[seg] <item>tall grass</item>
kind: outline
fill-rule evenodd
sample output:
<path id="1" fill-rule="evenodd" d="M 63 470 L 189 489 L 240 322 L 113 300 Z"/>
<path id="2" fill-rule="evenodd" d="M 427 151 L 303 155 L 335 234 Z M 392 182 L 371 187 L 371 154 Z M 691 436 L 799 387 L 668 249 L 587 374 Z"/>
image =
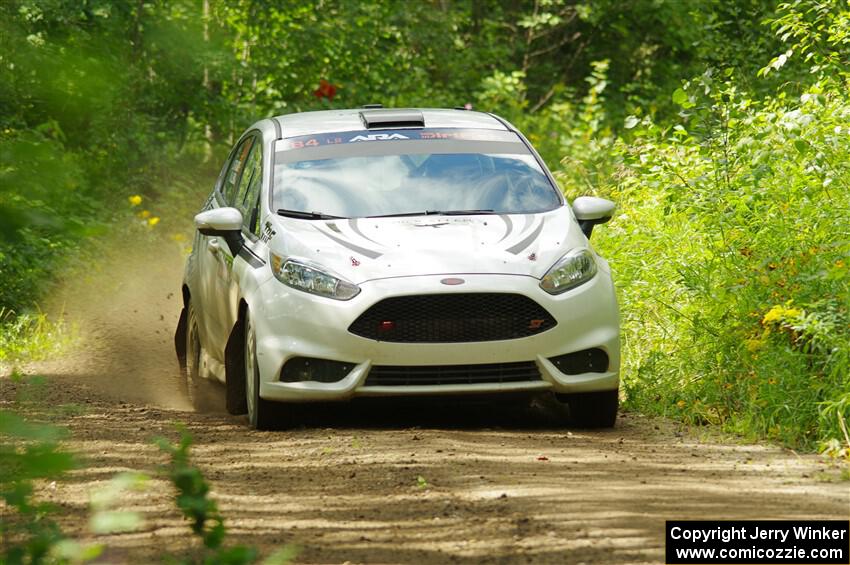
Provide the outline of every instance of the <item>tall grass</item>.
<path id="1" fill-rule="evenodd" d="M 564 155 L 555 174 L 569 198 L 590 193 L 616 200 L 620 211 L 611 223 L 594 232 L 592 244 L 611 261 L 621 302 L 624 355 L 623 382 L 628 406 L 695 424 L 717 424 L 751 438 L 765 438 L 804 448 L 848 443 L 840 423 L 850 420 L 850 132 L 850 75 L 842 62 L 850 58 L 850 10 L 837 4 L 801 0 L 783 5 L 765 31 L 774 30 L 789 50 L 767 61 L 757 77 L 735 76 L 735 69 L 710 68 L 670 94 L 679 111 L 677 120 L 656 124 L 649 109 L 635 107 L 617 132 L 605 115 L 607 61 L 597 62 L 587 80 L 591 88 L 580 104 L 554 103 L 533 117 L 508 104 L 507 113 L 547 155 Z M 769 74 L 774 81 L 790 68 L 790 80 L 775 94 L 759 95 L 741 88 Z"/>
<path id="2" fill-rule="evenodd" d="M 0 306 L 0 368 L 13 363 L 47 359 L 52 356 L 60 354 L 73 342 L 76 332 L 74 326 L 67 324 L 61 315 L 52 320 L 44 313 L 39 311 L 17 315 L 9 309 Z"/>
<path id="3" fill-rule="evenodd" d="M 848 291 L 850 243 L 850 176 L 847 120 L 850 104 L 843 93 L 816 83 L 797 100 L 752 101 L 740 95 L 728 80 L 712 85 L 694 83 L 688 91 L 698 92 L 681 101 L 691 109 L 689 124 L 662 131 L 645 119 L 632 142 L 618 146 L 623 165 L 609 194 L 622 205 L 623 215 L 600 237 L 599 246 L 607 249 L 621 284 L 626 352 L 626 391 L 631 405 L 694 423 L 719 423 L 747 435 L 771 438 L 790 445 L 813 446 L 817 441 L 840 436 L 838 413 L 846 416 L 850 400 L 850 295 Z"/>

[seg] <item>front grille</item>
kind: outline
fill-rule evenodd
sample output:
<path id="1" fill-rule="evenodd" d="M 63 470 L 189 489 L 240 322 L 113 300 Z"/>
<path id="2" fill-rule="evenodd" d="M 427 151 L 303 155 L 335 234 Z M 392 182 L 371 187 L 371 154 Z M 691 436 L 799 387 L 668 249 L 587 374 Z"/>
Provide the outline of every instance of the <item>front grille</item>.
<path id="1" fill-rule="evenodd" d="M 534 361 L 522 362 L 466 365 L 414 366 L 372 366 L 364 386 L 393 386 L 503 383 L 541 381 L 541 375 Z"/>
<path id="2" fill-rule="evenodd" d="M 536 335 L 554 327 L 557 323 L 551 314 L 533 300 L 523 295 L 502 293 L 453 293 L 395 297 L 385 299 L 372 306 L 351 324 L 349 331 L 358 336 L 386 342 L 429 343 L 473 342 L 516 339 Z"/>

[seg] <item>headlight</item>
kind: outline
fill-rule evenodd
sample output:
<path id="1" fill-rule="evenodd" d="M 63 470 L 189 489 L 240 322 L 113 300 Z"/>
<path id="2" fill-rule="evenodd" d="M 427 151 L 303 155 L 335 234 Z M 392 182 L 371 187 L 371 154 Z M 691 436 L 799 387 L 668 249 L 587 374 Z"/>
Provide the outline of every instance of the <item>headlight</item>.
<path id="1" fill-rule="evenodd" d="M 360 288 L 327 272 L 317 265 L 293 259 L 286 259 L 271 253 L 271 265 L 273 273 L 278 280 L 289 286 L 305 292 L 339 300 L 348 300 L 360 293 Z"/>
<path id="2" fill-rule="evenodd" d="M 550 294 L 559 294 L 576 287 L 590 280 L 597 272 L 596 264 L 591 252 L 585 248 L 579 248 L 569 252 L 553 265 L 541 280 L 540 287 Z"/>

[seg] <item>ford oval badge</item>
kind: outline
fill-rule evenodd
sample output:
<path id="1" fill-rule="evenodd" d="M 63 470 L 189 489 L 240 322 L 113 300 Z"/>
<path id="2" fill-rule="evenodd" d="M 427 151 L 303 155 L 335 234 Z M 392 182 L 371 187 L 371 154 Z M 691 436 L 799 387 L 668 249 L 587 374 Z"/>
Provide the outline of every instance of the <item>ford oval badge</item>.
<path id="1" fill-rule="evenodd" d="M 465 280 L 460 278 L 445 278 L 440 281 L 442 284 L 447 285 L 458 285 L 462 284 L 466 281 Z"/>

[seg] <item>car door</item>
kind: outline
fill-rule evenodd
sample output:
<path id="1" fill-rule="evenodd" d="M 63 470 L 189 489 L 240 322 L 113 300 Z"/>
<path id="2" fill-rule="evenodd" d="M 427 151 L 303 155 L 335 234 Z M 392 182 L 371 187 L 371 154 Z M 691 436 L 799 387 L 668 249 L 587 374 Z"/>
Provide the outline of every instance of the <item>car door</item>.
<path id="1" fill-rule="evenodd" d="M 226 307 L 227 297 L 224 291 L 228 286 L 233 258 L 224 238 L 216 236 L 200 236 L 198 254 L 200 278 L 201 307 L 198 313 L 204 328 L 205 346 L 209 354 L 218 360 L 223 362 L 223 348 L 230 328 L 227 324 Z M 248 136 L 239 143 L 232 153 L 224 180 L 216 190 L 208 203 L 207 208 L 230 206 L 234 202 L 248 164 L 255 140 L 254 136 Z"/>
<path id="2" fill-rule="evenodd" d="M 223 362 L 226 342 L 236 321 L 239 293 L 238 274 L 234 272 L 234 257 L 232 251 L 221 237 L 215 253 L 220 262 L 213 283 L 213 292 L 217 299 L 213 308 L 215 320 L 212 338 L 215 344 L 214 356 Z M 251 235 L 246 228 L 251 224 L 253 213 L 251 202 L 255 203 L 262 176 L 262 139 L 254 138 L 235 188 L 231 192 L 225 191 L 225 198 L 228 205 L 239 210 L 243 216 L 243 235 L 246 247 L 251 245 Z"/>
<path id="3" fill-rule="evenodd" d="M 267 255 L 266 243 L 260 238 L 260 201 L 263 183 L 263 147 L 262 138 L 257 138 L 249 162 L 243 175 L 243 181 L 248 178 L 247 182 L 241 183 L 233 206 L 241 212 L 243 220 L 243 246 L 233 263 L 228 289 L 228 310 L 225 314 L 229 329 L 235 324 L 238 316 L 239 300 L 245 289 L 241 288 L 252 271 L 262 266 Z"/>

